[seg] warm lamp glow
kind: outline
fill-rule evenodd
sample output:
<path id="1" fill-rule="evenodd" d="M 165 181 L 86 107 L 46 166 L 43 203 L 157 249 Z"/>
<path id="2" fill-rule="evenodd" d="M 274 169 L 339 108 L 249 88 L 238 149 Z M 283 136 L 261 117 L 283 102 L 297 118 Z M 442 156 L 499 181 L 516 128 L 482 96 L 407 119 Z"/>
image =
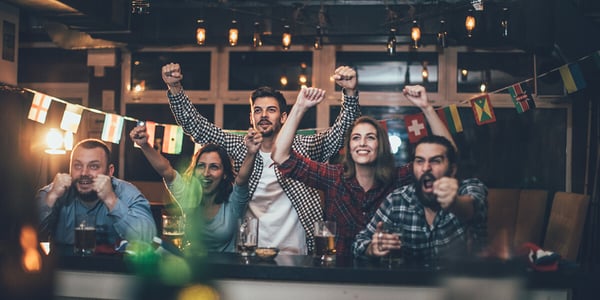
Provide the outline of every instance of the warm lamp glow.
<path id="1" fill-rule="evenodd" d="M 396 54 L 396 35 L 395 37 L 396 29 L 391 27 L 387 43 L 387 51 L 388 55 L 392 56 Z"/>
<path id="2" fill-rule="evenodd" d="M 51 128 L 47 134 L 45 139 L 47 147 L 45 150 L 46 153 L 51 154 L 64 154 L 67 152 L 64 148 L 64 139 L 63 135 L 60 130 L 59 130 L 55 128 Z"/>
<path id="3" fill-rule="evenodd" d="M 487 86 L 485 82 L 482 82 L 480 85 L 480 90 L 482 93 L 486 92 L 487 88 Z"/>
<path id="4" fill-rule="evenodd" d="M 438 45 L 442 48 L 447 48 L 448 46 L 447 40 L 448 34 L 445 24 L 445 20 L 440 20 L 440 28 L 438 32 L 437 37 Z"/>
<path id="5" fill-rule="evenodd" d="M 282 35 L 282 46 L 284 50 L 288 50 L 290 48 L 292 40 L 292 36 L 291 34 L 289 25 L 285 25 L 284 27 L 284 31 Z"/>
<path id="6" fill-rule="evenodd" d="M 283 86 L 287 86 L 288 82 L 288 80 L 286 76 L 281 76 L 280 80 L 280 84 Z"/>
<path id="7" fill-rule="evenodd" d="M 206 30 L 204 26 L 204 20 L 199 19 L 198 21 L 197 19 L 198 26 L 196 32 L 196 40 L 198 45 L 204 45 L 204 44 L 206 40 Z"/>
<path id="8" fill-rule="evenodd" d="M 261 47 L 263 45 L 262 38 L 260 30 L 260 24 L 259 22 L 255 22 L 254 25 L 254 30 L 252 42 L 252 46 L 255 48 Z"/>
<path id="9" fill-rule="evenodd" d="M 229 30 L 229 42 L 230 46 L 236 46 L 238 42 L 239 32 L 238 28 L 237 27 L 237 22 L 238 21 L 234 20 L 231 22 L 231 26 Z"/>
<path id="10" fill-rule="evenodd" d="M 411 29 L 411 38 L 413 42 L 413 46 L 414 48 L 418 48 L 419 46 L 419 42 L 421 38 L 421 31 L 419 26 L 416 20 L 413 20 L 413 25 Z"/>
<path id="11" fill-rule="evenodd" d="M 468 37 L 472 37 L 472 32 L 474 29 L 476 25 L 476 20 L 472 12 L 472 10 L 469 10 L 469 14 L 467 16 L 465 20 L 465 29 L 466 27 Z"/>
<path id="12" fill-rule="evenodd" d="M 320 50 L 322 49 L 323 39 L 323 28 L 322 30 L 321 26 L 317 25 L 316 28 L 316 33 L 314 42 L 313 46 L 315 50 Z"/>
<path id="13" fill-rule="evenodd" d="M 23 251 L 22 259 L 21 264 L 25 272 L 40 272 L 42 265 L 42 259 L 40 254 L 37 248 L 38 243 L 37 232 L 32 226 L 26 225 L 21 229 L 20 240 L 20 244 Z"/>
<path id="14" fill-rule="evenodd" d="M 305 74 L 301 74 L 300 76 L 299 74 L 299 81 L 301 85 L 302 83 L 302 85 L 307 83 L 307 76 Z"/>

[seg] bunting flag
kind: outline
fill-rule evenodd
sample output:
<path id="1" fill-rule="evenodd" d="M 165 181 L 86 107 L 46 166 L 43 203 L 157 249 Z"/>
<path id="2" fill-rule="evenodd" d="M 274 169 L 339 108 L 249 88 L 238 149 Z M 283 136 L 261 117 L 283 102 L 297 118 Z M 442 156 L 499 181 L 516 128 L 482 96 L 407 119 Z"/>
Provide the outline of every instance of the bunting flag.
<path id="1" fill-rule="evenodd" d="M 81 120 L 81 116 L 83 111 L 83 107 L 75 104 L 67 104 L 65 111 L 64 111 L 62 120 L 60 126 L 60 128 L 68 132 L 76 133 Z"/>
<path id="2" fill-rule="evenodd" d="M 148 136 L 148 144 L 152 147 L 154 147 L 155 135 L 156 123 L 152 121 L 146 121 L 142 123 L 144 123 L 146 127 L 146 132 Z M 135 143 L 134 142 L 134 147 L 138 148 L 142 148 L 140 146 Z M 138 127 L 139 125 L 140 121 L 139 123 L 138 121 Z"/>
<path id="3" fill-rule="evenodd" d="M 40 93 L 34 92 L 34 97 L 28 115 L 28 119 L 44 124 L 46 120 L 48 110 L 52 101 L 50 96 Z"/>
<path id="4" fill-rule="evenodd" d="M 445 124 L 449 131 L 453 134 L 455 134 L 463 131 L 462 122 L 459 114 L 458 109 L 456 104 L 451 104 L 450 106 L 437 110 L 437 113 L 440 118 Z"/>
<path id="5" fill-rule="evenodd" d="M 528 84 L 525 82 L 521 83 L 515 84 L 507 88 L 510 94 L 514 105 L 518 113 L 522 113 L 530 109 L 535 109 L 535 102 L 529 88 Z"/>
<path id="6" fill-rule="evenodd" d="M 486 94 L 481 96 L 475 97 L 469 100 L 471 104 L 474 114 L 477 125 L 481 125 L 489 123 L 492 123 L 496 121 L 496 119 L 492 105 L 488 94 Z"/>
<path id="7" fill-rule="evenodd" d="M 177 125 L 164 125 L 164 133 L 162 145 L 162 152 L 170 154 L 180 154 L 182 149 L 183 139 L 183 131 L 181 127 Z"/>
<path id="8" fill-rule="evenodd" d="M 122 131 L 124 120 L 123 116 L 108 113 L 106 114 L 102 133 L 101 139 L 105 141 L 117 144 L 120 142 Z"/>
<path id="9" fill-rule="evenodd" d="M 570 64 L 564 65 L 559 68 L 559 71 L 564 85 L 566 89 L 568 94 L 573 93 L 586 87 L 586 82 L 581 71 L 581 69 L 578 63 L 572 63 Z"/>
<path id="10" fill-rule="evenodd" d="M 424 114 L 421 113 L 413 115 L 408 115 L 404 117 L 404 120 L 410 143 L 415 143 L 423 137 L 428 135 L 427 129 L 425 125 L 425 119 Z"/>

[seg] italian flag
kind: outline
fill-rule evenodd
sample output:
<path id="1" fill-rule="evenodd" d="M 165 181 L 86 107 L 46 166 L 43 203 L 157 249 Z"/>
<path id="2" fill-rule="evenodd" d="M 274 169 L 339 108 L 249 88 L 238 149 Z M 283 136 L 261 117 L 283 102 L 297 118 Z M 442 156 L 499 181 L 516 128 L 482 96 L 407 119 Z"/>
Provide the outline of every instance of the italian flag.
<path id="1" fill-rule="evenodd" d="M 164 125 L 164 133 L 162 147 L 162 152 L 170 154 L 180 154 L 182 149 L 183 137 L 183 131 L 181 127 L 176 125 Z"/>
<path id="2" fill-rule="evenodd" d="M 101 139 L 105 141 L 117 144 L 120 142 L 124 120 L 122 116 L 114 114 L 106 114 Z"/>

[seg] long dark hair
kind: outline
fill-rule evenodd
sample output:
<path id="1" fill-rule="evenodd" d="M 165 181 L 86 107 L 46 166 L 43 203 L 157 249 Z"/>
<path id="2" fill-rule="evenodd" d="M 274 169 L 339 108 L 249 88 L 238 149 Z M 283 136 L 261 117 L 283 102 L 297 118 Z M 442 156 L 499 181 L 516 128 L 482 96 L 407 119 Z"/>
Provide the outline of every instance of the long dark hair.
<path id="1" fill-rule="evenodd" d="M 353 178 L 356 174 L 355 163 L 351 156 L 350 145 L 351 135 L 354 128 L 359 124 L 365 123 L 370 124 L 376 128 L 377 137 L 378 141 L 377 156 L 375 163 L 375 180 L 381 184 L 386 185 L 392 183 L 395 175 L 395 163 L 394 158 L 391 152 L 391 148 L 387 131 L 382 127 L 378 121 L 371 117 L 367 116 L 362 116 L 356 120 L 346 133 L 344 143 L 345 150 L 342 163 L 344 167 L 344 174 L 345 178 Z"/>
<path id="2" fill-rule="evenodd" d="M 199 158 L 202 154 L 206 153 L 215 152 L 219 155 L 223 169 L 224 173 L 224 177 L 221 181 L 218 188 L 218 195 L 216 198 L 215 203 L 218 204 L 228 201 L 228 197 L 232 190 L 233 186 L 234 178 L 234 174 L 232 161 L 227 152 L 222 146 L 213 143 L 209 143 L 200 148 L 193 156 L 189 166 L 185 171 L 183 175 L 189 179 L 194 178 L 194 172 Z"/>

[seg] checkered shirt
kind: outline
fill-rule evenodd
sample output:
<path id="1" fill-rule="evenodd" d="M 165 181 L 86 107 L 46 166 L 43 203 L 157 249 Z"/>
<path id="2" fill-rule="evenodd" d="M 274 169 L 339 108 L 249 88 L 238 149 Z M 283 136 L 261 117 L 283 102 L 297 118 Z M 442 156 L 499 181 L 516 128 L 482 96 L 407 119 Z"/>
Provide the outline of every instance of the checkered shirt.
<path id="1" fill-rule="evenodd" d="M 403 229 L 401 238 L 403 250 L 403 254 L 406 258 L 422 260 L 430 260 L 449 255 L 463 255 L 467 253 L 467 231 L 476 243 L 486 238 L 487 206 L 487 188 L 479 179 L 466 179 L 460 183 L 458 194 L 463 195 L 467 194 L 473 197 L 474 213 L 473 217 L 467 222 L 462 222 L 453 214 L 440 209 L 430 227 L 426 220 L 423 205 L 418 201 L 415 190 L 415 184 L 404 186 L 393 191 L 381 205 L 365 229 L 358 234 L 352 246 L 352 250 L 355 256 L 359 257 L 364 255 L 379 222 L 400 224 Z"/>
<path id="2" fill-rule="evenodd" d="M 247 148 L 244 143 L 244 136 L 226 133 L 222 129 L 217 127 L 198 112 L 183 91 L 177 94 L 167 93 L 169 100 L 170 106 L 177 123 L 183 128 L 184 132 L 192 137 L 197 144 L 215 143 L 223 146 L 234 161 L 234 168 L 238 171 L 247 153 Z M 358 96 L 343 95 L 342 108 L 334 124 L 326 130 L 312 135 L 295 135 L 291 149 L 316 161 L 327 162 L 343 145 L 344 134 L 360 114 L 360 107 L 358 101 Z M 315 221 L 322 220 L 322 213 L 318 191 L 292 179 L 283 177 L 276 167 L 275 172 L 279 182 L 298 214 L 301 223 L 306 232 L 308 251 L 312 252 L 314 243 L 313 232 L 313 225 Z M 263 161 L 261 156 L 257 155 L 249 181 L 250 197 L 254 194 L 263 170 Z"/>

